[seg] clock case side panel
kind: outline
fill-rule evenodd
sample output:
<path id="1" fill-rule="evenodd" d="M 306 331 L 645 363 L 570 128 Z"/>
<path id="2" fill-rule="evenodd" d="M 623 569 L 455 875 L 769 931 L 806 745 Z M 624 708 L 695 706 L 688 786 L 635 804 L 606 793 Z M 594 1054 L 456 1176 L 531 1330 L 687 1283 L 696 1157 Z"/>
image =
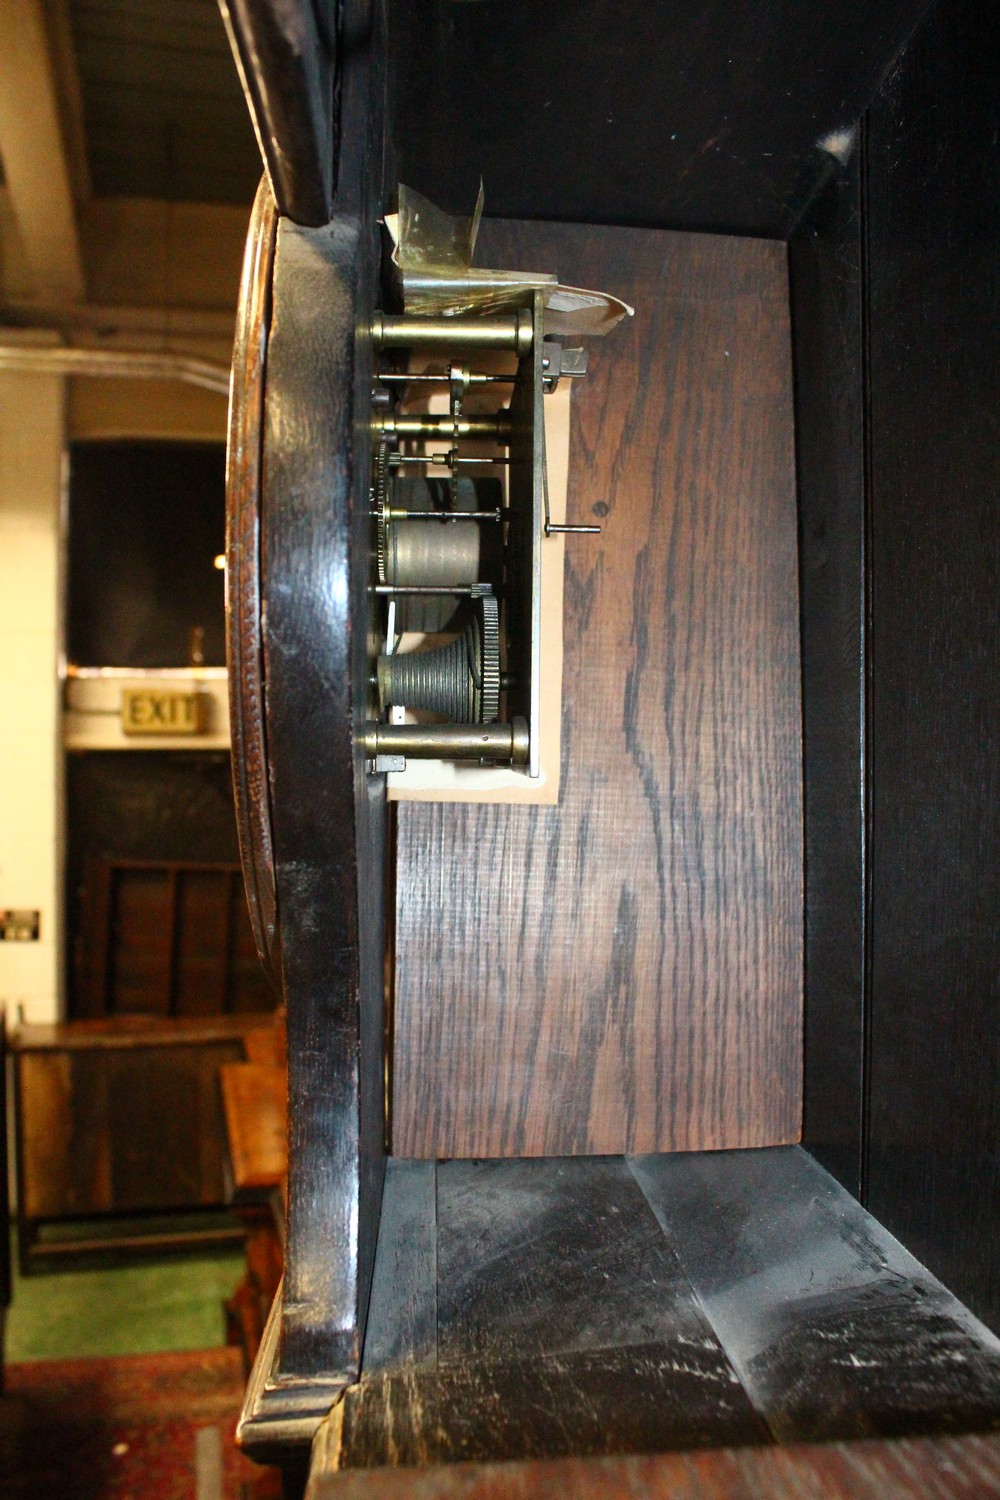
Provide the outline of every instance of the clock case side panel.
<path id="1" fill-rule="evenodd" d="M 376 215 L 383 206 L 384 46 L 380 45 L 381 8 L 366 11 L 370 30 L 342 53 L 340 159 L 334 217 L 319 229 L 279 220 L 275 255 L 263 436 L 261 523 L 262 624 L 266 729 L 282 990 L 287 1009 L 289 1073 L 288 1213 L 284 1281 L 250 1382 L 238 1433 L 241 1445 L 255 1458 L 291 1463 L 360 1365 L 385 1166 L 384 1037 L 385 782 L 367 773 L 362 730 L 368 707 L 368 619 L 370 606 L 371 324 L 379 279 L 380 245 Z"/>

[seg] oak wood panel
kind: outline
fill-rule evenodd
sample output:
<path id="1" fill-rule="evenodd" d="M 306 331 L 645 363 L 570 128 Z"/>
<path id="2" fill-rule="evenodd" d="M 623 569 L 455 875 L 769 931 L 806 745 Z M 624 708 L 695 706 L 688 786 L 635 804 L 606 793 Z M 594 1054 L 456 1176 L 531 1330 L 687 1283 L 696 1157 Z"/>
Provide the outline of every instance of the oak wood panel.
<path id="1" fill-rule="evenodd" d="M 570 520 L 604 519 L 604 536 L 571 543 L 566 564 L 562 793 L 558 808 L 403 804 L 399 807 L 395 1011 L 394 1151 L 411 1156 L 519 1155 L 696 1149 L 774 1144 L 798 1139 L 801 1109 L 802 918 L 800 701 L 793 428 L 785 246 L 774 242 L 631 230 L 496 222 L 483 228 L 481 263 L 555 269 L 576 284 L 605 286 L 636 304 L 636 317 L 591 353 L 591 372 L 576 394 L 570 466 Z"/>

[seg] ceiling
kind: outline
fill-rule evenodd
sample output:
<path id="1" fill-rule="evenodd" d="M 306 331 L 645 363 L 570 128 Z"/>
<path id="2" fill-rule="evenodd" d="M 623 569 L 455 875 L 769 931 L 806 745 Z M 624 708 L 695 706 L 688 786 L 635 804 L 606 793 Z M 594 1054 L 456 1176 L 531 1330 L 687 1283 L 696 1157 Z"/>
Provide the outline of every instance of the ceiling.
<path id="1" fill-rule="evenodd" d="M 260 156 L 216 0 L 68 0 L 70 31 L 79 75 L 87 158 L 92 191 L 98 196 L 141 196 L 175 201 L 250 204 L 262 171 Z"/>
<path id="2" fill-rule="evenodd" d="M 72 345 L 79 349 L 192 357 L 213 362 L 210 389 L 223 388 L 228 370 L 242 254 L 253 197 L 262 173 L 261 160 L 217 0 L 1 0 L 0 21 L 0 361 L 8 369 L 26 357 L 12 345 Z"/>

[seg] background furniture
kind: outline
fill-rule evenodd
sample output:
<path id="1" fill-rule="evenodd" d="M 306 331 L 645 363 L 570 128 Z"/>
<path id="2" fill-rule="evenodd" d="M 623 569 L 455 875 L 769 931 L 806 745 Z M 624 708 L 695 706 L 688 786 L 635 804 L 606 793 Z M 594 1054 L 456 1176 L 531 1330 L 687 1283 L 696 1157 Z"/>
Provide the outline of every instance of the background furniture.
<path id="1" fill-rule="evenodd" d="M 247 1062 L 225 1063 L 219 1071 L 226 1130 L 233 1212 L 245 1228 L 246 1273 L 226 1307 L 230 1342 L 239 1344 L 243 1352 L 247 1375 L 252 1367 L 283 1272 L 287 1182 L 287 1067 L 282 1024 L 246 1034 Z"/>
<path id="2" fill-rule="evenodd" d="M 224 1127 L 218 1077 L 221 1064 L 244 1057 L 244 1033 L 261 1024 L 259 1018 L 225 1017 L 172 1022 L 134 1018 L 17 1028 L 12 1042 L 15 1091 L 19 1252 L 25 1272 L 43 1260 L 83 1253 L 168 1249 L 240 1241 L 236 1223 L 198 1224 L 196 1213 L 226 1208 Z M 99 1232 L 59 1238 L 55 1230 L 76 1220 L 125 1219 L 123 1231 L 112 1236 Z M 156 1215 L 172 1216 L 170 1225 L 147 1224 Z"/>

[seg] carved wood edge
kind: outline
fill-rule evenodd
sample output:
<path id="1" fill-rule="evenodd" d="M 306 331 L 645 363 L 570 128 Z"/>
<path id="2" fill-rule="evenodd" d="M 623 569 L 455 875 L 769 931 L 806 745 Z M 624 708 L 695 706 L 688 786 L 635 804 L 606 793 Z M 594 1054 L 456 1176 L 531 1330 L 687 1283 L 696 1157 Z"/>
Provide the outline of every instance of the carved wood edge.
<path id="1" fill-rule="evenodd" d="M 248 1383 L 236 1431 L 237 1444 L 253 1461 L 263 1464 L 288 1463 L 290 1450 L 302 1451 L 309 1448 L 317 1432 L 336 1406 L 350 1381 L 348 1374 L 333 1373 L 313 1378 L 289 1378 L 278 1375 L 284 1280 L 275 1295 Z"/>
<path id="2" fill-rule="evenodd" d="M 261 484 L 266 363 L 271 311 L 271 286 L 279 216 L 266 177 L 257 188 L 243 262 L 232 366 L 226 481 L 227 503 L 226 567 L 227 645 L 234 795 L 240 852 L 252 928 L 260 960 L 273 986 L 280 991 L 275 877 L 267 767 L 261 615 Z"/>

